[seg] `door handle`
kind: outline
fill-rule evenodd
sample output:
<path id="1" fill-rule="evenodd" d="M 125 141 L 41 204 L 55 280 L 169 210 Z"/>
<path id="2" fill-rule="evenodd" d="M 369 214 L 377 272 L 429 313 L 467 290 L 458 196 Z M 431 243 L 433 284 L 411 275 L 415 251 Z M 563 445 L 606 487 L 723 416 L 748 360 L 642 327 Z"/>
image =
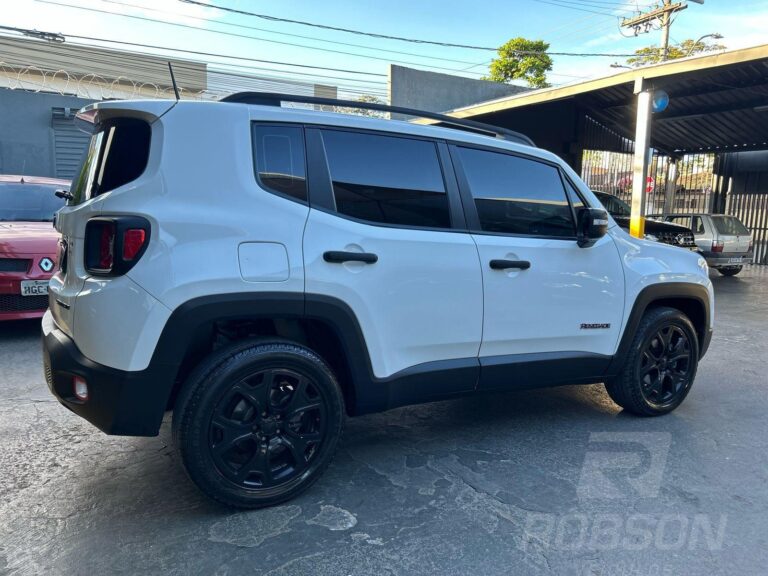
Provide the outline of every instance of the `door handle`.
<path id="1" fill-rule="evenodd" d="M 341 251 L 327 251 L 323 253 L 323 258 L 326 262 L 333 263 L 356 262 L 362 262 L 368 264 L 372 264 L 378 262 L 378 256 L 373 253 Z"/>
<path id="2" fill-rule="evenodd" d="M 513 260 L 499 259 L 495 259 L 490 261 L 490 268 L 496 270 L 502 270 L 516 268 L 516 269 L 525 270 L 529 269 L 531 265 L 529 261 L 523 260 Z"/>

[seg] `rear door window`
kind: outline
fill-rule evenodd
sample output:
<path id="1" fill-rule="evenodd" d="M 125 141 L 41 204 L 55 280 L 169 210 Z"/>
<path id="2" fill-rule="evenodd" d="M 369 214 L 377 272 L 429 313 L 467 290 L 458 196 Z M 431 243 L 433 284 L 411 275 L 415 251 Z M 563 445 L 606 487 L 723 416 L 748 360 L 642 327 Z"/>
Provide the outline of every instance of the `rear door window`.
<path id="1" fill-rule="evenodd" d="M 322 135 L 332 182 L 336 209 L 341 214 L 358 219 L 377 223 L 411 227 L 450 228 L 451 224 L 448 199 L 435 142 L 431 141 L 366 133 L 331 130 L 323 130 Z"/>

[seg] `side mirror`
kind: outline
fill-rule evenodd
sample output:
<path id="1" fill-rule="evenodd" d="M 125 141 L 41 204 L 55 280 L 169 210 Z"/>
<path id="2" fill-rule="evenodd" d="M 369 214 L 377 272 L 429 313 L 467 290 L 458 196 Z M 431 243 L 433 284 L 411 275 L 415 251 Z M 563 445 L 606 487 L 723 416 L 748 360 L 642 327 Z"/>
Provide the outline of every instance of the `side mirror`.
<path id="1" fill-rule="evenodd" d="M 606 210 L 598 208 L 590 208 L 586 207 L 579 209 L 577 216 L 577 242 L 578 246 L 584 248 L 592 246 L 595 242 L 606 234 L 609 221 L 608 214 Z"/>
<path id="2" fill-rule="evenodd" d="M 59 189 L 55 190 L 54 195 L 59 198 L 64 199 L 67 201 L 70 201 L 74 199 L 74 197 L 68 190 L 62 189 Z"/>

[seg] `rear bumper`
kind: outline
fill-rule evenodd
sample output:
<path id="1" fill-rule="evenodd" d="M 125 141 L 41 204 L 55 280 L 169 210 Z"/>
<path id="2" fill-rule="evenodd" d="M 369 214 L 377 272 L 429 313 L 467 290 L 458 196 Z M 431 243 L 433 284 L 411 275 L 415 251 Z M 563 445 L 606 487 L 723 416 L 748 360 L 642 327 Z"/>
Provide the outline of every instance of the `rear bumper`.
<path id="1" fill-rule="evenodd" d="M 753 259 L 753 252 L 743 253 L 716 253 L 708 251 L 701 251 L 700 253 L 705 259 L 709 267 L 737 266 L 742 265 L 751 264 Z M 741 259 L 737 262 L 732 260 L 735 259 Z"/>
<path id="2" fill-rule="evenodd" d="M 168 378 L 173 378 L 173 368 L 169 366 L 154 367 L 140 372 L 130 372 L 113 369 L 94 362 L 83 356 L 71 339 L 55 325 L 51 313 L 47 311 L 42 320 L 43 356 L 46 381 L 53 395 L 68 409 L 87 420 L 107 434 L 139 436 L 154 436 L 158 433 L 167 402 Z M 73 376 L 81 376 L 88 384 L 88 400 L 82 401 L 73 394 Z"/>

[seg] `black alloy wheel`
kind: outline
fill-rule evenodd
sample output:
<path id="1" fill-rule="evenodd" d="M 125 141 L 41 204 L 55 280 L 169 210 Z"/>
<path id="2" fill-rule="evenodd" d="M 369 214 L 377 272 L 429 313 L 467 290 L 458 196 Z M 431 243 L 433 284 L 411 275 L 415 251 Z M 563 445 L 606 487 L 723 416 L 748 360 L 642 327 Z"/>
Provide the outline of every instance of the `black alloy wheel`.
<path id="1" fill-rule="evenodd" d="M 685 394 L 692 381 L 690 374 L 690 368 L 692 360 L 692 346 L 688 337 L 682 329 L 674 324 L 667 324 L 660 328 L 646 340 L 638 367 L 638 377 L 643 395 L 649 403 L 662 407 L 674 404 L 680 396 Z"/>
<path id="2" fill-rule="evenodd" d="M 294 371 L 280 368 L 270 368 L 252 373 L 226 390 L 215 408 L 210 425 L 209 448 L 219 472 L 231 481 L 246 488 L 268 488 L 284 483 L 306 472 L 314 456 L 318 453 L 326 432 L 327 410 L 317 386 L 309 377 Z"/>
<path id="3" fill-rule="evenodd" d="M 345 414 L 343 396 L 336 378 L 326 363 L 312 350 L 295 343 L 280 341 L 248 341 L 217 350 L 201 363 L 187 379 L 174 408 L 173 435 L 187 473 L 199 488 L 211 498 L 228 505 L 246 508 L 256 508 L 278 504 L 294 497 L 314 483 L 330 463 L 342 432 Z"/>
<path id="4" fill-rule="evenodd" d="M 678 309 L 658 306 L 646 311 L 636 330 L 619 373 L 605 381 L 605 388 L 612 400 L 628 412 L 641 416 L 656 416 L 666 414 L 677 408 L 687 396 L 695 379 L 699 357 L 699 347 L 696 330 L 688 317 Z"/>

